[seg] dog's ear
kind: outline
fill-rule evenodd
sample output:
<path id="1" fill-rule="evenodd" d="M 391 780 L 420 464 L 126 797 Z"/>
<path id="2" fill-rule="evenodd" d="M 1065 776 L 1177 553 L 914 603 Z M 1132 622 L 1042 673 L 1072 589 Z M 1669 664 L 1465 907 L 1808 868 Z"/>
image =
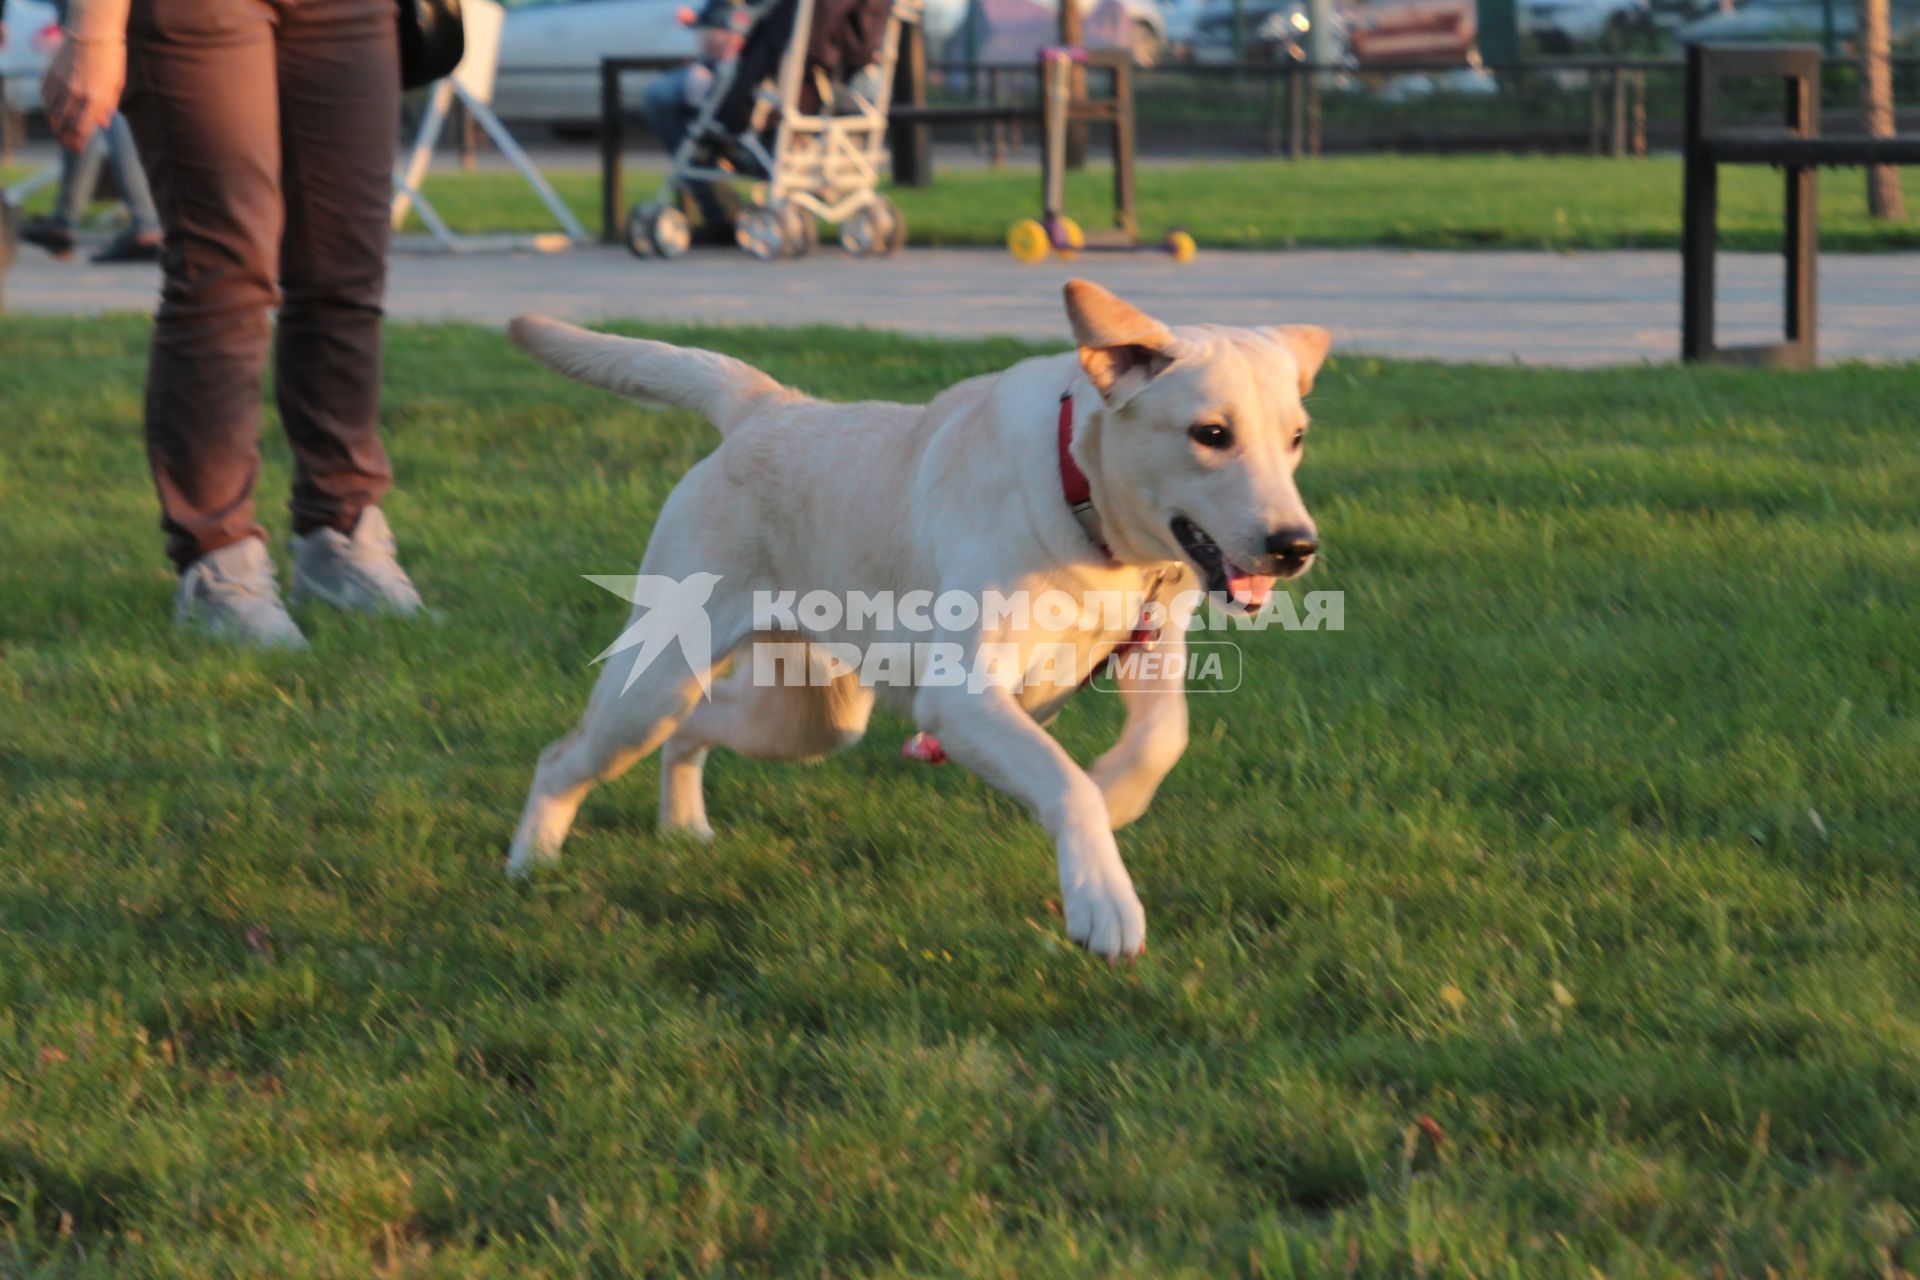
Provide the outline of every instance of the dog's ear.
<path id="1" fill-rule="evenodd" d="M 1163 325 L 1105 289 L 1083 279 L 1073 279 L 1065 285 L 1065 306 L 1078 348 L 1080 363 L 1102 397 L 1112 402 L 1119 384 L 1131 374 L 1139 374 L 1141 386 L 1172 363 L 1173 334 Z"/>
<path id="2" fill-rule="evenodd" d="M 1325 328 L 1309 325 L 1283 325 L 1264 329 L 1265 336 L 1291 353 L 1299 371 L 1299 392 L 1303 397 L 1309 393 L 1330 348 L 1331 335 Z"/>

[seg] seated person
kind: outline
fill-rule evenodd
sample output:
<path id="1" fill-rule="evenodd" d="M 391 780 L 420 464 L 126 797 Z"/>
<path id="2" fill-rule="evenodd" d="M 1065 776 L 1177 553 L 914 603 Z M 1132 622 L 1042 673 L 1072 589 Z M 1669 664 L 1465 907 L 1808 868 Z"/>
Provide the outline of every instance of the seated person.
<path id="1" fill-rule="evenodd" d="M 677 150 L 712 89 L 716 68 L 739 54 L 746 14 L 733 0 L 708 0 L 692 22 L 698 44 L 697 59 L 677 71 L 657 75 L 644 94 L 642 109 L 651 130 L 670 156 Z M 731 215 L 710 183 L 691 183 L 687 187 L 698 205 L 707 238 L 732 243 Z"/>

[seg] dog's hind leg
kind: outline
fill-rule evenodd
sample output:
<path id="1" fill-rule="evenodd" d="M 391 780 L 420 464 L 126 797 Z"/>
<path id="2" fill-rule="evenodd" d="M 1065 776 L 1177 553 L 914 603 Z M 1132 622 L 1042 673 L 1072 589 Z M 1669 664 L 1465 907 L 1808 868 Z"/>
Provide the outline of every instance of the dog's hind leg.
<path id="1" fill-rule="evenodd" d="M 512 844 L 508 872 L 522 875 L 537 863 L 554 861 L 583 800 L 594 785 L 614 779 L 667 740 L 700 695 L 700 679 L 710 671 L 716 658 L 739 644 L 751 627 L 745 579 L 734 590 L 716 590 L 704 609 L 711 636 L 709 653 L 695 656 L 676 643 L 657 648 L 650 640 L 615 655 L 604 668 L 579 726 L 544 750 Z M 636 613 L 636 627 L 647 616 Z"/>
<path id="2" fill-rule="evenodd" d="M 718 746 L 752 758 L 801 761 L 821 759 L 858 741 L 863 735 L 873 706 L 873 691 L 860 685 L 856 674 L 834 674 L 810 653 L 804 672 L 808 684 L 787 683 L 785 678 L 802 676 L 800 664 L 755 663 L 754 644 L 798 646 L 793 636 L 761 633 L 741 651 L 732 672 L 714 684 L 711 698 L 696 705 L 662 748 L 660 830 L 711 839 L 701 782 L 708 749 Z M 771 676 L 783 682 L 766 683 Z"/>

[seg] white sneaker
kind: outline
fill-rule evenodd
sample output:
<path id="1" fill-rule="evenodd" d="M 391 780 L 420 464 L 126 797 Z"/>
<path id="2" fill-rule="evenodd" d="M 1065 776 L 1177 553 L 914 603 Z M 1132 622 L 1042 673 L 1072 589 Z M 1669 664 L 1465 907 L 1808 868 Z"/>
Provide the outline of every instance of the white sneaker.
<path id="1" fill-rule="evenodd" d="M 181 573 L 174 609 L 176 624 L 199 627 L 221 638 L 256 647 L 304 650 L 309 645 L 279 598 L 275 570 L 264 542 L 249 536 L 198 558 Z"/>
<path id="2" fill-rule="evenodd" d="M 327 527 L 290 539 L 293 558 L 292 599 L 298 604 L 312 597 L 340 609 L 414 617 L 422 611 L 422 599 L 397 560 L 397 546 L 382 511 L 376 506 L 363 510 L 350 537 Z"/>

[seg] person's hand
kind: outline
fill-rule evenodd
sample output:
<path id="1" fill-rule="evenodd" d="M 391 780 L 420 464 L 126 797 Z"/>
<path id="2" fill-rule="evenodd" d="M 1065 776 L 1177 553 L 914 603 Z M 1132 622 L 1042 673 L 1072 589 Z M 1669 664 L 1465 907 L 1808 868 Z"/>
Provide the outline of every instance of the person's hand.
<path id="1" fill-rule="evenodd" d="M 84 146 L 95 129 L 107 126 L 118 107 L 126 76 L 126 45 L 123 39 L 75 39 L 70 36 L 62 39 L 42 80 L 43 103 L 55 137 L 65 149 L 76 152 Z"/>

